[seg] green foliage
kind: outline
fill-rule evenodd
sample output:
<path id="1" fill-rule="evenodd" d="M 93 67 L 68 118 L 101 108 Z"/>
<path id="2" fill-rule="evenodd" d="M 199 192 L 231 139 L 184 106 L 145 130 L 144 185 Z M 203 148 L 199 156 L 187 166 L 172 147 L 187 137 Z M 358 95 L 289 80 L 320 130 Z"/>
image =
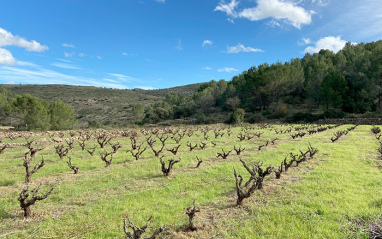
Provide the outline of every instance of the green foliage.
<path id="1" fill-rule="evenodd" d="M 329 110 L 330 105 L 334 107 L 335 108 L 340 108 L 343 104 L 343 102 L 347 94 L 348 86 L 347 88 L 347 83 L 344 76 L 340 74 L 340 73 L 336 71 L 332 71 L 325 76 L 320 86 L 319 93 L 320 98 L 322 102 L 322 104 L 326 106 L 326 111 Z"/>
<path id="2" fill-rule="evenodd" d="M 101 128 L 102 128 L 102 124 L 96 119 L 92 119 L 94 120 L 89 121 L 88 126 L 90 128 L 96 129 Z"/>
<path id="3" fill-rule="evenodd" d="M 244 109 L 240 108 L 238 108 L 238 110 L 237 108 L 233 114 L 232 119 L 233 117 L 233 123 L 236 124 L 240 124 L 244 123 L 245 111 Z"/>
<path id="4" fill-rule="evenodd" d="M 305 110 L 311 110 L 315 109 L 329 111 L 330 108 L 349 113 L 362 113 L 382 110 L 382 41 L 365 44 L 363 43 L 355 45 L 348 43 L 344 48 L 336 54 L 328 50 L 322 50 L 318 53 L 311 54 L 307 53 L 302 59 L 297 58 L 285 63 L 278 62 L 270 65 L 266 63 L 251 68 L 234 77 L 226 86 L 218 89 L 226 89 L 223 93 L 216 91 L 218 83 L 214 81 L 201 85 L 193 97 L 199 111 L 203 112 L 207 115 L 218 110 L 233 111 L 237 108 L 242 108 L 248 113 L 262 112 L 263 115 L 269 118 L 281 118 L 287 115 L 287 105 Z M 288 120 L 294 121 L 306 116 L 302 115 L 290 116 Z M 307 117 L 308 122 L 316 117 Z M 328 115 L 321 115 L 322 118 Z"/>
<path id="5" fill-rule="evenodd" d="M 56 130 L 67 129 L 71 129 L 76 122 L 72 109 L 61 101 L 57 101 L 52 104 L 50 104 L 46 101 L 40 98 L 28 94 L 18 95 L 13 95 L 10 91 L 0 88 L 0 117 L 3 124 L 15 126 L 19 129 L 24 130 L 47 130 L 51 129 Z"/>
<path id="6" fill-rule="evenodd" d="M 72 108 L 67 105 L 66 105 L 60 100 L 58 100 L 49 106 L 51 129 L 55 130 L 59 130 L 72 129 L 74 124 L 77 122 L 74 115 Z"/>
<path id="7" fill-rule="evenodd" d="M 50 119 L 47 108 L 41 103 L 38 100 L 33 107 L 30 109 L 25 117 L 26 129 L 28 130 L 32 129 L 33 130 L 41 130 L 39 131 L 47 130 L 51 127 L 50 122 L 49 124 Z"/>
<path id="8" fill-rule="evenodd" d="M 134 105 L 132 110 L 134 118 L 135 123 L 141 122 L 145 116 L 144 110 L 145 112 L 144 106 L 141 104 L 139 103 Z"/>

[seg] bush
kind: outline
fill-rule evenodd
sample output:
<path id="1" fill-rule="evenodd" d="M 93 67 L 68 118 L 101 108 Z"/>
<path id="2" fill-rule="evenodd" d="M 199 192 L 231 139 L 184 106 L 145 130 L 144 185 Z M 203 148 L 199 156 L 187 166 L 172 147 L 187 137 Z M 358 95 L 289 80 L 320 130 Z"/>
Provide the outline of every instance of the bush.
<path id="1" fill-rule="evenodd" d="M 102 127 L 101 123 L 96 119 L 95 120 L 91 120 L 89 123 L 88 127 L 91 128 L 96 128 L 94 129 L 100 128 Z"/>
<path id="2" fill-rule="evenodd" d="M 239 124 L 244 123 L 245 111 L 245 110 L 241 108 L 237 108 L 239 109 L 236 109 L 234 113 L 232 115 L 234 125 L 235 124 Z"/>

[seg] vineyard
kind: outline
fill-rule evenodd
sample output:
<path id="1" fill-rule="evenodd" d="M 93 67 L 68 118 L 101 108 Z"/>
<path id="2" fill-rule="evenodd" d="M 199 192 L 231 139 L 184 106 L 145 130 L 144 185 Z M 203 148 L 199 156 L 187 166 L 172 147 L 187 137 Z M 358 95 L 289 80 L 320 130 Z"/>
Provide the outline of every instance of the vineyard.
<path id="1" fill-rule="evenodd" d="M 382 163 L 381 129 L 368 125 L 285 125 L 260 124 L 233 126 L 217 124 L 201 126 L 142 128 L 119 130 L 84 130 L 36 132 L 0 132 L 0 238 L 380 238 L 382 234 Z"/>

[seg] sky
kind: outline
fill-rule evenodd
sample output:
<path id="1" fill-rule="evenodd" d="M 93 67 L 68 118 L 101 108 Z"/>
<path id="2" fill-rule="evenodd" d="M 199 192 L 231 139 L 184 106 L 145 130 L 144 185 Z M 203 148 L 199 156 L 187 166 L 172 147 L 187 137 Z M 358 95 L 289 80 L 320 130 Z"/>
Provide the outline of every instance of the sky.
<path id="1" fill-rule="evenodd" d="M 307 53 L 314 53 L 322 49 L 327 49 L 337 52 L 348 42 L 356 43 L 377 41 L 382 39 L 382 0 L 204 0 L 22 0 L 0 1 L 0 84 L 49 84 L 88 85 L 100 87 L 124 89 L 158 89 L 223 79 L 228 80 L 251 67 L 266 63 L 286 62 L 293 58 L 301 58 Z"/>

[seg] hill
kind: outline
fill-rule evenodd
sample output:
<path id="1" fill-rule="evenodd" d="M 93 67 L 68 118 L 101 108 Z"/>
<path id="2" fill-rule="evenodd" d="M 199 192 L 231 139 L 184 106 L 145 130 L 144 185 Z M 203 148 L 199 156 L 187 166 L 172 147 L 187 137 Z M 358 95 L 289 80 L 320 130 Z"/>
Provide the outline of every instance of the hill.
<path id="1" fill-rule="evenodd" d="M 173 88 L 156 90 L 149 90 L 135 89 L 131 90 L 127 89 L 122 90 L 89 86 L 52 85 L 1 85 L 6 89 L 16 94 L 29 94 L 43 99 L 49 102 L 53 102 L 59 99 L 72 107 L 77 115 L 80 127 L 92 120 L 97 120 L 105 125 L 113 125 L 124 126 L 128 124 L 133 117 L 131 113 L 132 107 L 138 103 L 147 106 L 156 102 L 163 100 L 168 93 L 177 93 L 185 97 L 190 96 L 199 88 L 200 84 L 193 84 Z"/>

